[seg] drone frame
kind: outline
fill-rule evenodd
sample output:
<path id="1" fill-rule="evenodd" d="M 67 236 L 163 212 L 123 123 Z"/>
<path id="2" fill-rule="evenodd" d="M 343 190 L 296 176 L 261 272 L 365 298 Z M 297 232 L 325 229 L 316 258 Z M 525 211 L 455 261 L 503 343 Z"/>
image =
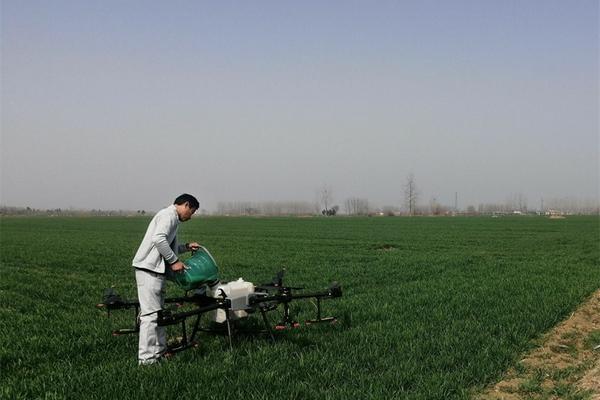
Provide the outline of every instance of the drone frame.
<path id="1" fill-rule="evenodd" d="M 316 299 L 316 318 L 304 321 L 306 325 L 329 322 L 334 324 L 337 320 L 334 316 L 323 317 L 321 301 L 325 299 L 341 297 L 342 293 L 341 285 L 334 281 L 327 290 L 309 293 L 293 293 L 304 288 L 287 286 L 283 284 L 284 269 L 275 276 L 272 282 L 255 287 L 255 292 L 248 296 L 248 308 L 244 309 L 248 314 L 260 312 L 265 329 L 258 332 L 268 334 L 272 341 L 276 341 L 266 313 L 277 309 L 279 305 L 283 306 L 282 320 L 275 325 L 274 329 L 278 331 L 301 326 L 298 322 L 292 318 L 290 310 L 290 303 L 295 300 L 308 299 Z M 165 298 L 164 303 L 180 306 L 186 303 L 197 306 L 189 311 L 173 312 L 168 309 L 163 309 L 157 312 L 157 322 L 159 326 L 167 326 L 181 324 L 181 340 L 175 345 L 168 348 L 168 353 L 175 353 L 196 346 L 195 338 L 199 331 L 216 333 L 224 331 L 200 327 L 200 319 L 205 313 L 220 309 L 224 310 L 229 346 L 232 350 L 233 322 L 230 298 L 229 300 L 222 290 L 219 296 L 215 298 L 200 294 L 187 295 L 180 297 Z M 134 309 L 135 324 L 133 328 L 118 329 L 111 332 L 115 336 L 139 333 L 139 321 L 138 317 L 140 306 L 138 301 L 124 300 L 110 287 L 104 290 L 104 298 L 103 303 L 97 304 L 97 308 L 106 309 L 109 318 L 111 311 L 118 310 Z M 194 318 L 191 332 L 188 336 L 187 318 Z"/>

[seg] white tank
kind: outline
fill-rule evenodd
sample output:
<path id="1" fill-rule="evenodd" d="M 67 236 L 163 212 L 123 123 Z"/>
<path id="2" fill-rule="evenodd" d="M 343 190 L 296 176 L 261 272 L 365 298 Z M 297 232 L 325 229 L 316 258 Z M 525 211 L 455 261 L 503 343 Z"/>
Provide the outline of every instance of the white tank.
<path id="1" fill-rule="evenodd" d="M 243 318 L 248 316 L 246 311 L 249 307 L 248 302 L 248 296 L 255 292 L 253 283 L 244 281 L 241 277 L 238 280 L 218 285 L 211 290 L 213 298 L 220 298 L 223 291 L 227 297 L 231 301 L 230 316 L 231 319 Z M 225 311 L 221 309 L 215 310 L 214 319 L 216 323 L 222 323 L 226 321 Z"/>

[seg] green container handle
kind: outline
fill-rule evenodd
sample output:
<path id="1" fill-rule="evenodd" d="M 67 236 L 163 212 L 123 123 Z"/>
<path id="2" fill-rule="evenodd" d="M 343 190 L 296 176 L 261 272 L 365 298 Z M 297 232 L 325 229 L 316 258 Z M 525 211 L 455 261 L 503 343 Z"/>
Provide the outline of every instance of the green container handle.
<path id="1" fill-rule="evenodd" d="M 189 290 L 200 287 L 204 284 L 215 281 L 219 279 L 217 263 L 211 253 L 205 248 L 205 247 L 201 246 L 197 251 L 192 252 L 192 257 L 184 262 L 184 271 L 177 273 L 168 272 L 167 278 L 175 283 L 181 288 L 185 290 Z M 198 259 L 194 260 L 195 255 L 202 249 L 202 253 Z M 188 265 L 190 263 L 193 265 Z"/>

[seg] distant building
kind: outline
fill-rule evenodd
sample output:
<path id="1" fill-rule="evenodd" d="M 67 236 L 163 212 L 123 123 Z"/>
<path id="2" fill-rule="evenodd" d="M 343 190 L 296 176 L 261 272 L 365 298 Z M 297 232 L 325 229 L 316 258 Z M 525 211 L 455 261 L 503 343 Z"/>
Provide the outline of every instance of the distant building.
<path id="1" fill-rule="evenodd" d="M 546 217 L 547 216 L 553 219 L 561 219 L 565 218 L 564 213 L 558 210 L 550 209 L 545 212 Z"/>

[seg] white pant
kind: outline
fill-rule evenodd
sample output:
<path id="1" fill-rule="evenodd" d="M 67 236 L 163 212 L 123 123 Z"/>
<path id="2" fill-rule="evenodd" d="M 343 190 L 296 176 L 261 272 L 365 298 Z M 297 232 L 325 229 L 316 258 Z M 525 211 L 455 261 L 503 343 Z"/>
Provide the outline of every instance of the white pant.
<path id="1" fill-rule="evenodd" d="M 155 362 L 161 357 L 166 350 L 166 334 L 165 327 L 158 326 L 157 321 L 157 313 L 164 307 L 165 281 L 165 276 L 148 271 L 136 269 L 135 273 L 137 285 L 138 297 L 140 305 L 140 323 L 138 359 L 140 364 L 147 364 Z"/>

